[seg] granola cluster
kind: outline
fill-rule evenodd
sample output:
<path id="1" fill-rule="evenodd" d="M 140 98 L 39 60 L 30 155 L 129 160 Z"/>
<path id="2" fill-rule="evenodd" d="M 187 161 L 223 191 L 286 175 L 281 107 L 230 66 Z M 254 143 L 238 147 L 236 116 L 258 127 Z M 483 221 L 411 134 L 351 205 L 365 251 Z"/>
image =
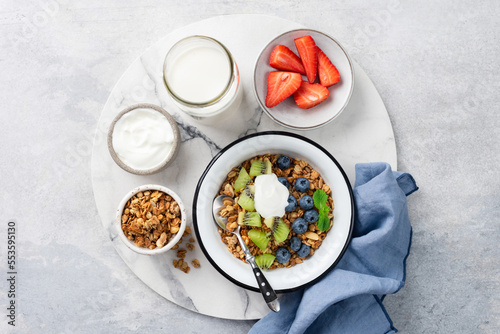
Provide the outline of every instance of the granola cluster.
<path id="1" fill-rule="evenodd" d="M 192 252 L 195 248 L 195 239 L 191 236 L 185 246 L 187 249 L 182 248 L 183 238 L 184 238 L 191 234 L 191 229 L 188 225 L 183 233 L 182 237 L 174 247 L 172 247 L 172 250 L 177 250 L 177 259 L 173 260 L 174 267 L 182 271 L 187 274 L 190 270 L 189 262 L 186 259 L 186 255 L 188 251 Z M 198 268 L 201 266 L 198 259 L 192 259 L 191 263 L 193 267 Z"/>
<path id="2" fill-rule="evenodd" d="M 135 243 L 137 246 L 152 249 L 164 247 L 179 230 L 181 223 L 181 211 L 179 205 L 172 197 L 165 193 L 157 190 L 138 192 L 127 202 L 121 217 L 121 228 L 127 238 Z"/>
<path id="3" fill-rule="evenodd" d="M 315 170 L 306 162 L 302 160 L 291 158 L 291 163 L 289 168 L 282 170 L 276 166 L 276 162 L 280 155 L 267 154 L 258 156 L 244 162 L 239 166 L 232 169 L 228 174 L 219 191 L 219 195 L 227 195 L 233 198 L 235 202 L 229 201 L 225 202 L 226 206 L 221 211 L 221 215 L 226 216 L 228 220 L 226 227 L 233 232 L 238 226 L 238 213 L 245 210 L 237 204 L 239 193 L 234 192 L 234 183 L 242 166 L 249 171 L 252 161 L 257 160 L 269 160 L 272 164 L 272 172 L 279 177 L 286 177 L 290 185 L 293 185 L 299 177 L 305 177 L 310 183 L 310 189 L 305 193 L 300 193 L 295 190 L 293 186 L 289 188 L 290 193 L 299 201 L 301 197 L 305 194 L 312 196 L 317 189 L 323 190 L 328 196 L 327 205 L 333 210 L 334 205 L 330 188 L 324 181 L 320 174 Z M 253 228 L 242 224 L 240 232 L 245 243 L 248 247 L 251 253 L 255 256 L 266 253 L 275 254 L 278 248 L 283 247 L 287 247 L 291 252 L 291 258 L 287 263 L 281 264 L 276 259 L 269 269 L 283 268 L 284 267 L 288 268 L 303 262 L 305 258 L 300 256 L 289 248 L 291 238 L 297 236 L 304 243 L 311 247 L 309 256 L 312 256 L 321 245 L 329 230 L 325 231 L 318 230 L 317 224 L 309 224 L 308 229 L 305 233 L 298 235 L 292 230 L 291 226 L 294 220 L 304 215 L 304 210 L 298 206 L 293 212 L 287 212 L 283 218 L 284 222 L 288 225 L 290 232 L 286 240 L 281 243 L 276 243 L 272 237 L 267 248 L 264 252 L 252 242 L 248 236 L 248 231 Z M 218 231 L 222 241 L 227 245 L 227 249 L 231 252 L 233 256 L 245 262 L 245 256 L 239 244 L 236 236 L 219 228 Z M 331 210 L 327 216 L 330 220 L 330 230 L 333 223 L 333 215 Z M 263 223 L 261 229 L 266 232 L 270 232 L 270 229 Z"/>

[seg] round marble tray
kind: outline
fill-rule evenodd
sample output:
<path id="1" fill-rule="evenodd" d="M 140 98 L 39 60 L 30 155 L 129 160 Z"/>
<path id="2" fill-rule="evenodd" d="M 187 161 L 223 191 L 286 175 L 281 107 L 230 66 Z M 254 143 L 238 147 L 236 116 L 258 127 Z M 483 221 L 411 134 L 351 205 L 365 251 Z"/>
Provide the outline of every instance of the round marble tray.
<path id="1" fill-rule="evenodd" d="M 97 128 L 92 155 L 91 170 L 94 194 L 98 210 L 102 223 L 118 253 L 131 270 L 148 286 L 167 299 L 190 310 L 215 317 L 234 319 L 259 319 L 269 311 L 260 294 L 243 289 L 230 282 L 213 268 L 198 247 L 187 255 L 188 262 L 197 257 L 201 264 L 201 268 L 192 268 L 188 275 L 173 267 L 176 252 L 168 252 L 164 255 L 152 257 L 135 254 L 125 246 L 111 227 L 115 216 L 115 211 L 123 196 L 134 187 L 150 183 L 167 186 L 181 196 L 188 211 L 188 226 L 192 226 L 191 210 L 194 193 L 198 179 L 213 156 L 226 145 L 245 134 L 267 130 L 287 130 L 274 123 L 259 107 L 252 91 L 253 66 L 258 54 L 269 40 L 286 31 L 303 27 L 298 24 L 275 17 L 256 15 L 231 15 L 212 18 L 195 23 L 173 32 L 145 51 L 125 72 L 113 89 L 103 109 Z M 180 38 L 195 34 L 204 34 L 220 40 L 233 54 L 239 67 L 243 92 L 243 100 L 237 112 L 228 119 L 210 125 L 201 123 L 180 113 L 167 95 L 162 80 L 162 64 L 167 50 Z M 355 86 L 350 103 L 339 118 L 332 123 L 320 129 L 298 133 L 308 137 L 324 146 L 342 164 L 352 184 L 354 181 L 354 165 L 359 162 L 384 161 L 397 168 L 396 149 L 392 127 L 385 107 L 377 91 L 363 70 L 354 61 L 355 75 Z M 123 109 L 133 104 L 142 102 L 157 104 L 171 113 L 178 123 L 182 139 L 181 147 L 174 163 L 161 173 L 149 176 L 140 176 L 127 173 L 115 164 L 107 150 L 106 133 L 113 118 Z M 255 27 L 266 27 L 257 31 Z"/>

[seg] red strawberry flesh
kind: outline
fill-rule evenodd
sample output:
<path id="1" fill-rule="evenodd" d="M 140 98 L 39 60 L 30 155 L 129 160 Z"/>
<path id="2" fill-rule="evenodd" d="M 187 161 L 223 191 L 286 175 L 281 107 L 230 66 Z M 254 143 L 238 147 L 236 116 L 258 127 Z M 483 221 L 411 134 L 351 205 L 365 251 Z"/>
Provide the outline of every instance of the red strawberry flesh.
<path id="1" fill-rule="evenodd" d="M 337 69 L 323 51 L 317 46 L 318 68 L 318 74 L 319 80 L 322 85 L 326 87 L 332 86 L 340 81 L 340 75 Z"/>
<path id="2" fill-rule="evenodd" d="M 297 91 L 300 86 L 302 81 L 302 77 L 299 73 L 280 71 L 274 71 L 269 73 L 268 77 L 268 81 L 267 94 L 265 103 L 268 108 L 274 107 L 290 96 Z"/>
<path id="3" fill-rule="evenodd" d="M 271 54 L 270 59 L 270 66 L 277 69 L 285 71 L 297 72 L 302 74 L 306 74 L 304 67 L 299 57 L 291 50 L 287 46 L 283 45 L 277 45 Z"/>
<path id="4" fill-rule="evenodd" d="M 302 109 L 308 109 L 313 107 L 319 104 L 328 98 L 329 92 L 327 88 L 318 83 L 314 83 L 312 84 L 304 80 L 301 85 L 297 91 L 293 95 L 295 101 L 298 107 Z"/>
<path id="5" fill-rule="evenodd" d="M 314 40 L 311 36 L 307 35 L 296 39 L 294 41 L 301 59 L 304 66 L 307 78 L 310 84 L 314 82 L 317 74 L 317 69 L 318 63 L 316 45 Z"/>

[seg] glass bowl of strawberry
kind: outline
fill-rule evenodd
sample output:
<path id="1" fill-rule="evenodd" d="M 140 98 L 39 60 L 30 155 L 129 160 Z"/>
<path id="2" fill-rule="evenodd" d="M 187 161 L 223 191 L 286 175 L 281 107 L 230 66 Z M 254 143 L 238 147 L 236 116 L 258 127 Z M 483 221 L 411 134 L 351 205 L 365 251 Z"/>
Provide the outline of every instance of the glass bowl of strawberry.
<path id="1" fill-rule="evenodd" d="M 277 123 L 285 127 L 297 130 L 311 130 L 325 125 L 331 122 L 340 115 L 349 102 L 354 86 L 354 78 L 353 65 L 347 52 L 334 38 L 316 30 L 306 29 L 299 29 L 286 32 L 276 37 L 265 46 L 259 55 L 255 64 L 254 73 L 254 93 L 260 105 L 266 114 Z"/>

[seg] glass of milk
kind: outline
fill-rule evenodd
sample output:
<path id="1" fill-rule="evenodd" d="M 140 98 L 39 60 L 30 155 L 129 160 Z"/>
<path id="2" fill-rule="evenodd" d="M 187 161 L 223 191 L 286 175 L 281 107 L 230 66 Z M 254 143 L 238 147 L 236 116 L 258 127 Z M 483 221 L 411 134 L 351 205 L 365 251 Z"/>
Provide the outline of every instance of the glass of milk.
<path id="1" fill-rule="evenodd" d="M 194 118 L 204 120 L 220 114 L 225 111 L 236 109 L 241 101 L 241 93 L 239 73 L 237 65 L 228 49 L 218 41 L 210 37 L 197 35 L 184 38 L 176 43 L 169 51 L 166 56 L 163 67 L 163 78 L 167 90 L 177 107 Z"/>

